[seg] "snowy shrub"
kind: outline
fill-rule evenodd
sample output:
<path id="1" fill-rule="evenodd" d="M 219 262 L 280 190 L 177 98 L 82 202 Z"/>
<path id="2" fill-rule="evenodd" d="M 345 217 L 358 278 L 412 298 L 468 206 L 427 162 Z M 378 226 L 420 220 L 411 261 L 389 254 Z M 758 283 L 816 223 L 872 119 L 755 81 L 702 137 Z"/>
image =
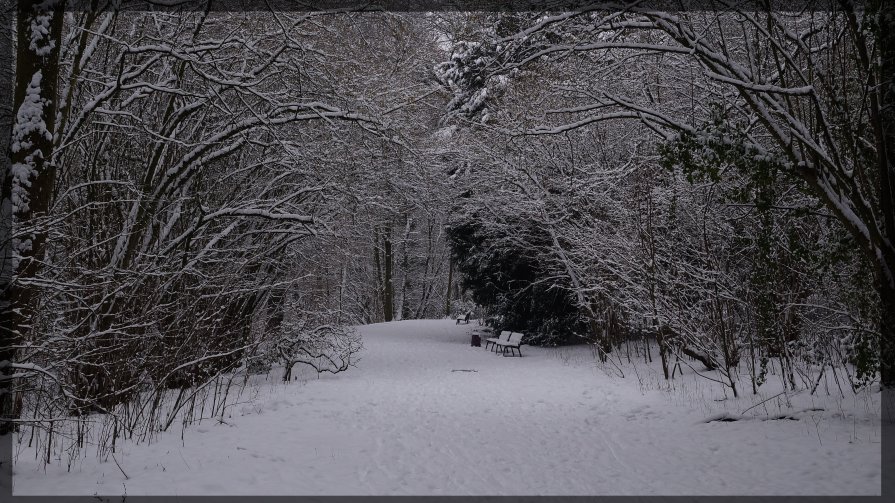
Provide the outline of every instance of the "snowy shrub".
<path id="1" fill-rule="evenodd" d="M 471 294 L 474 301 L 487 309 L 492 320 L 492 326 L 496 331 L 507 330 L 526 333 L 526 343 L 534 345 L 555 345 L 576 341 L 575 334 L 584 332 L 579 310 L 567 290 L 542 280 L 551 273 L 538 259 L 536 245 L 525 247 L 513 242 L 511 236 L 503 235 L 488 228 L 488 223 L 473 217 L 463 221 L 458 214 L 448 229 L 448 238 L 451 243 L 459 271 L 463 274 L 461 283 Z M 536 228 L 524 229 L 524 236 L 537 244 L 543 244 L 546 237 Z M 499 242 L 500 246 L 494 246 L 492 242 Z"/>
<path id="2" fill-rule="evenodd" d="M 270 347 L 270 356 L 284 367 L 283 381 L 291 380 L 293 367 L 297 364 L 304 364 L 310 366 L 319 373 L 327 372 L 336 373 L 343 371 L 354 365 L 356 355 L 362 348 L 362 340 L 353 326 L 326 324 L 320 324 L 319 320 L 305 318 L 286 323 L 281 334 L 273 342 Z"/>
<path id="3" fill-rule="evenodd" d="M 478 306 L 473 302 L 465 299 L 457 299 L 451 301 L 451 312 L 450 317 L 454 318 L 462 316 L 469 312 L 473 313 L 473 317 L 475 317 L 479 310 Z"/>

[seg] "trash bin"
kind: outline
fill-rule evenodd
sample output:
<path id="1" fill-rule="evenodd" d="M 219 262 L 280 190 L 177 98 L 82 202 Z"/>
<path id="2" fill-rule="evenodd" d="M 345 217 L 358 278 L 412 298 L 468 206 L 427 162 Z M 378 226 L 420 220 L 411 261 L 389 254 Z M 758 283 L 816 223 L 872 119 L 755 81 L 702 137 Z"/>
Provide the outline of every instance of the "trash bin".
<path id="1" fill-rule="evenodd" d="M 473 332 L 471 336 L 471 346 L 477 347 L 481 347 L 481 338 L 478 332 Z"/>

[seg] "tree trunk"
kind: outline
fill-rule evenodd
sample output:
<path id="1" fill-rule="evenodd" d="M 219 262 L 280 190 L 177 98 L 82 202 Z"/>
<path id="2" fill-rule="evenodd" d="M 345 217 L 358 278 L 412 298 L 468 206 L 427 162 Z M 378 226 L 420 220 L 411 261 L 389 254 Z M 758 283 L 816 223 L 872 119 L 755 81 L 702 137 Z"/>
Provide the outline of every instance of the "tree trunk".
<path id="1" fill-rule="evenodd" d="M 445 297 L 445 301 L 444 312 L 445 317 L 449 317 L 451 314 L 452 286 L 453 280 L 453 276 L 454 262 L 452 258 L 449 258 L 449 268 L 447 282 L 447 289 Z"/>
<path id="2" fill-rule="evenodd" d="M 376 272 L 376 293 L 375 297 L 379 302 L 383 302 L 385 288 L 383 280 L 382 269 L 379 245 L 379 227 L 374 225 L 373 232 L 373 256 Z M 378 311 L 379 306 L 373 306 L 374 309 Z"/>
<path id="3" fill-rule="evenodd" d="M 383 235 L 383 260 L 384 264 L 383 291 L 383 307 L 384 321 L 388 322 L 394 320 L 394 300 L 393 275 L 393 265 L 391 233 L 392 231 L 390 224 Z"/>
<path id="4" fill-rule="evenodd" d="M 347 258 L 341 267 L 341 278 L 339 290 L 338 312 L 337 319 L 337 323 L 341 323 L 342 319 L 342 315 L 344 311 L 344 297 L 345 291 L 347 287 Z"/>
<path id="5" fill-rule="evenodd" d="M 699 361 L 704 364 L 707 370 L 714 370 L 718 367 L 713 360 L 709 356 L 700 354 L 684 346 L 681 347 L 681 352 L 686 355 Z"/>
<path id="6" fill-rule="evenodd" d="M 412 226 L 412 221 L 409 215 L 407 215 L 404 235 L 402 242 L 402 252 L 401 265 L 402 271 L 401 292 L 400 305 L 398 311 L 402 320 L 411 318 L 412 314 L 408 297 L 412 291 L 411 274 L 411 267 L 408 250 Z"/>
<path id="7" fill-rule="evenodd" d="M 28 338 L 34 312 L 37 291 L 32 287 L 22 285 L 19 280 L 36 276 L 44 257 L 47 231 L 39 221 L 45 217 L 50 204 L 56 171 L 51 163 L 57 106 L 57 84 L 59 69 L 59 52 L 64 15 L 64 0 L 50 0 L 38 4 L 25 0 L 18 0 L 16 26 L 16 63 L 13 90 L 13 110 L 11 143 L 9 149 L 10 169 L 4 169 L 0 197 L 3 221 L 2 242 L 3 267 L 0 277 L 0 334 L 5 343 L 0 349 L 0 357 L 3 387 L 10 390 L 8 376 L 14 372 L 10 364 L 16 360 L 16 347 Z M 11 393 L 0 393 L 0 418 L 17 419 L 21 411 Z M 13 430 L 11 423 L 0 420 L 0 435 Z M 32 26 L 44 25 L 48 31 L 39 34 Z"/>
<path id="8" fill-rule="evenodd" d="M 659 327 L 657 302 L 656 297 L 656 273 L 657 269 L 656 262 L 656 251 L 655 236 L 653 224 L 653 209 L 654 205 L 651 191 L 647 187 L 646 194 L 647 194 L 646 203 L 647 214 L 646 219 L 646 236 L 640 236 L 649 255 L 648 273 L 650 302 L 652 310 L 652 327 L 655 332 L 665 381 L 670 379 L 667 354 L 668 354 L 668 346 L 663 334 Z M 647 340 L 646 349 L 647 355 L 649 362 L 652 362 L 650 349 Z"/>
<path id="9" fill-rule="evenodd" d="M 281 288 L 277 288 L 272 290 L 268 296 L 266 305 L 267 311 L 267 315 L 266 330 L 267 334 L 279 334 L 285 316 L 284 305 L 287 293 L 285 289 Z"/>

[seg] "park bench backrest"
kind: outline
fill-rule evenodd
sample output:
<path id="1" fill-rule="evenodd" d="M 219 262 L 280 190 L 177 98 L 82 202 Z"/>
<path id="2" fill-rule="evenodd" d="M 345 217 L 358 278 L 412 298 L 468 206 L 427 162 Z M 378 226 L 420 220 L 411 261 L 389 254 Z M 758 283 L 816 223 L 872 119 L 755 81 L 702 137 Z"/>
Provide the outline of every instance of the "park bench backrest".
<path id="1" fill-rule="evenodd" d="M 524 334 L 512 332 L 510 335 L 508 342 L 511 345 L 519 345 Z"/>
<path id="2" fill-rule="evenodd" d="M 512 333 L 513 332 L 506 331 L 502 331 L 498 339 L 499 341 L 504 342 L 508 341 Z"/>

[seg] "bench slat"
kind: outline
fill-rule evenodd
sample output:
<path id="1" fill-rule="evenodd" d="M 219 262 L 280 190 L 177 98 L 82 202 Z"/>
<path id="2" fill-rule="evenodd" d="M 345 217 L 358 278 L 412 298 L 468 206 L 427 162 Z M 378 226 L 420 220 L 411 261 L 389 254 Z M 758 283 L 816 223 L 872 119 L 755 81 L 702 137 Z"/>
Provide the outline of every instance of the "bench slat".
<path id="1" fill-rule="evenodd" d="M 509 340 L 499 341 L 494 341 L 495 349 L 499 345 L 503 350 L 504 356 L 506 356 L 506 349 L 508 348 L 512 350 L 515 349 L 519 350 L 519 354 L 521 357 L 521 342 L 523 334 L 514 332 L 510 334 Z"/>
<path id="2" fill-rule="evenodd" d="M 494 337 L 486 339 L 486 349 L 488 343 L 494 344 L 496 349 L 496 345 L 506 343 L 509 339 L 512 333 L 508 331 L 502 331 L 499 336 L 500 337 L 494 338 Z"/>
<path id="3" fill-rule="evenodd" d="M 518 333 L 511 333 L 508 339 L 495 342 L 502 346 L 513 346 L 517 347 L 521 344 L 521 340 L 524 334 Z"/>

